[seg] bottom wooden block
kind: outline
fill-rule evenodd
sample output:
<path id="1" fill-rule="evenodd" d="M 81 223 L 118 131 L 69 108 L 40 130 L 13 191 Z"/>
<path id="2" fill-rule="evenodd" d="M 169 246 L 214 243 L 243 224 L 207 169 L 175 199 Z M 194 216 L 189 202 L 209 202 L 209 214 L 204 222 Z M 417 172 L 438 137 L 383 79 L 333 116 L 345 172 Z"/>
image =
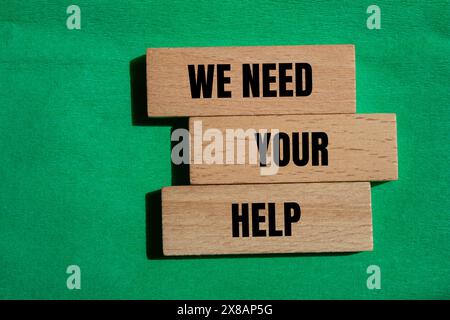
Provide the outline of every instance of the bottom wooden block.
<path id="1" fill-rule="evenodd" d="M 260 184 L 256 185 L 177 186 L 162 188 L 162 205 L 163 249 L 164 255 L 198 255 L 270 253 L 337 252 L 348 252 L 373 250 L 370 182 L 351 182 L 347 183 Z"/>

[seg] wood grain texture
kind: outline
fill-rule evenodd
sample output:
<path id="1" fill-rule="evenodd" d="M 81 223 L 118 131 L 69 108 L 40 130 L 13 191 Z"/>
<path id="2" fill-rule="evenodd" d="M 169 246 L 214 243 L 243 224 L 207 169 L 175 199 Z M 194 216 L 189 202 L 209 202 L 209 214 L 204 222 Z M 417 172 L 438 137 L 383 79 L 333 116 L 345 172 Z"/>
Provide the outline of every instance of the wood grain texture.
<path id="1" fill-rule="evenodd" d="M 370 184 L 366 182 L 343 183 L 314 183 L 292 184 L 192 186 L 178 186 L 163 188 L 162 197 L 163 249 L 165 255 L 204 255 L 258 253 L 342 252 L 373 250 L 372 231 L 371 200 Z M 291 235 L 253 237 L 251 231 L 249 237 L 233 237 L 232 230 L 232 203 L 275 203 L 275 224 L 277 229 L 284 230 L 284 214 L 283 205 L 286 201 L 300 204 L 301 216 L 299 221 L 291 224 Z M 268 204 L 264 210 L 259 211 L 259 216 L 265 216 L 265 221 L 259 223 L 259 228 L 266 231 L 269 227 L 267 214 Z M 249 209 L 250 231 L 252 228 L 252 213 Z"/>
<path id="2" fill-rule="evenodd" d="M 356 109 L 355 104 L 355 54 L 353 45 L 311 45 L 307 46 L 275 46 L 263 47 L 259 46 L 239 47 L 172 48 L 147 49 L 147 74 L 148 116 L 193 116 L 293 114 L 354 113 Z M 309 63 L 312 68 L 312 93 L 308 96 L 279 97 L 243 97 L 242 82 L 242 66 L 244 64 L 281 63 Z M 201 64 L 231 64 L 231 70 L 225 74 L 231 76 L 231 83 L 226 85 L 226 89 L 232 92 L 232 98 L 217 98 L 216 82 L 213 83 L 213 98 L 203 98 L 193 99 L 191 95 L 188 70 L 188 64 L 196 65 Z M 271 75 L 278 77 L 279 68 L 277 64 L 277 70 L 271 71 Z M 271 89 L 278 89 L 279 82 L 270 84 Z M 295 82 L 294 70 L 288 70 L 287 74 L 293 77 Z M 296 84 L 288 82 L 287 89 L 293 89 Z M 260 92 L 262 85 L 262 75 L 260 75 Z"/>
<path id="3" fill-rule="evenodd" d="M 191 184 L 224 184 L 257 183 L 308 182 L 355 181 L 379 181 L 394 180 L 398 179 L 397 166 L 396 114 L 344 114 L 342 115 L 318 115 L 231 117 L 213 117 L 191 118 L 189 124 L 191 136 L 191 153 L 190 178 Z M 275 129 L 290 134 L 294 132 L 325 132 L 328 137 L 328 165 L 313 166 L 311 160 L 304 166 L 298 166 L 293 163 L 292 158 L 287 166 L 279 167 L 278 173 L 274 175 L 261 175 L 261 168 L 258 161 L 251 165 L 248 154 L 243 164 L 216 164 L 194 163 L 196 157 L 205 154 L 205 146 L 210 145 L 211 141 L 203 141 L 203 148 L 198 148 L 202 143 L 197 140 L 210 128 L 216 128 L 223 136 L 223 150 L 217 150 L 219 160 L 226 161 L 226 153 L 234 149 L 240 141 L 249 145 L 249 139 L 244 137 L 231 139 L 226 137 L 226 129 L 236 129 L 241 128 L 245 130 L 252 128 L 256 130 L 265 129 L 271 130 Z M 290 138 L 291 158 L 293 142 Z M 198 128 L 199 120 L 202 125 L 201 131 Z M 310 159 L 312 151 L 310 145 L 309 149 Z"/>

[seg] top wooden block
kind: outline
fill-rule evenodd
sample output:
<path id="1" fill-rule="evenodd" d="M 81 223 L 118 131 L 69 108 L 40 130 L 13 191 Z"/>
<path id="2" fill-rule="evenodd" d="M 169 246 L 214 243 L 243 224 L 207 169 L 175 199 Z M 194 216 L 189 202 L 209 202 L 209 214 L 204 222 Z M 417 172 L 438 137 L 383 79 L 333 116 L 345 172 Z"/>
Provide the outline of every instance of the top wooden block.
<path id="1" fill-rule="evenodd" d="M 311 45 L 307 46 L 273 46 L 182 48 L 147 49 L 147 85 L 148 115 L 156 117 L 169 116 L 258 115 L 283 114 L 310 114 L 355 113 L 355 54 L 353 45 Z"/>

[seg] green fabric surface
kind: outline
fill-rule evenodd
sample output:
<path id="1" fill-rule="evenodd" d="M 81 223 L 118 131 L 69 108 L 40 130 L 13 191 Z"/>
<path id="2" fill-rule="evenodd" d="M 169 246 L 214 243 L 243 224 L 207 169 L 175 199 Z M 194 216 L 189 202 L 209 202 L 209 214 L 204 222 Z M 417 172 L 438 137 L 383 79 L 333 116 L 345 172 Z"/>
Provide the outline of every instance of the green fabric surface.
<path id="1" fill-rule="evenodd" d="M 207 298 L 262 299 L 364 298 L 373 299 L 408 298 L 450 298 L 449 134 L 450 106 L 450 5 L 448 1 L 191 1 L 75 1 L 81 9 L 81 30 L 68 30 L 66 9 L 71 3 L 63 1 L 19 1 L 3 0 L 0 5 L 0 86 L 1 90 L 0 129 L 1 168 L 0 173 L 0 298 L 32 298 L 71 299 L 92 298 L 203 299 Z M 146 252 L 146 194 L 172 184 L 170 152 L 170 121 L 143 122 L 150 125 L 132 125 L 130 61 L 143 55 L 147 47 L 257 45 L 295 45 L 299 44 L 356 44 L 357 113 L 397 113 L 400 180 L 372 186 L 374 242 L 374 251 L 353 254 L 222 257 L 171 259 L 148 259 Z M 377 4 L 381 10 L 381 30 L 369 30 L 366 26 L 367 6 Z M 66 268 L 73 263 L 81 267 L 81 290 L 68 290 Z M 381 290 L 368 290 L 366 267 L 377 264 L 381 269 Z"/>

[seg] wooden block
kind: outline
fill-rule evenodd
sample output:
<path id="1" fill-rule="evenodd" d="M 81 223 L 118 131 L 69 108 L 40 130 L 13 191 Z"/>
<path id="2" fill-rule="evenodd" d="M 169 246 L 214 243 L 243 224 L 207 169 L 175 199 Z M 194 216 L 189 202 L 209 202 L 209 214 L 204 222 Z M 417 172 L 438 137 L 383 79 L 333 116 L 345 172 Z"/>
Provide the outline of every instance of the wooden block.
<path id="1" fill-rule="evenodd" d="M 355 113 L 355 54 L 353 45 L 310 45 L 308 46 L 271 46 L 184 48 L 147 49 L 147 78 L 148 116 L 193 116 L 294 114 Z"/>
<path id="2" fill-rule="evenodd" d="M 251 183 L 312 182 L 351 181 L 384 181 L 397 179 L 397 161 L 396 118 L 395 114 L 343 114 L 341 115 L 307 115 L 236 117 L 207 117 L 190 119 L 191 149 L 190 180 L 192 184 L 228 184 Z M 279 152 L 279 167 L 275 174 L 266 175 L 270 166 L 264 167 L 260 164 L 260 154 L 261 148 L 257 148 L 255 132 L 261 132 L 262 128 L 270 131 L 279 130 Z M 240 143 L 246 145 L 246 155 L 241 164 L 237 164 L 237 147 Z M 269 155 L 275 144 L 272 133 L 268 145 Z M 247 136 L 238 137 L 239 130 L 248 132 Z M 254 152 L 249 152 L 249 145 L 254 146 Z M 257 157 L 252 163 L 250 155 Z M 229 156 L 231 162 L 236 164 L 226 163 Z M 262 133 L 259 137 L 269 137 Z M 216 149 L 213 154 L 212 149 Z"/>
<path id="3" fill-rule="evenodd" d="M 162 197 L 163 249 L 164 255 L 204 255 L 258 253 L 344 252 L 373 250 L 370 183 L 364 182 L 339 183 L 271 184 L 261 185 L 178 186 L 163 188 Z"/>

